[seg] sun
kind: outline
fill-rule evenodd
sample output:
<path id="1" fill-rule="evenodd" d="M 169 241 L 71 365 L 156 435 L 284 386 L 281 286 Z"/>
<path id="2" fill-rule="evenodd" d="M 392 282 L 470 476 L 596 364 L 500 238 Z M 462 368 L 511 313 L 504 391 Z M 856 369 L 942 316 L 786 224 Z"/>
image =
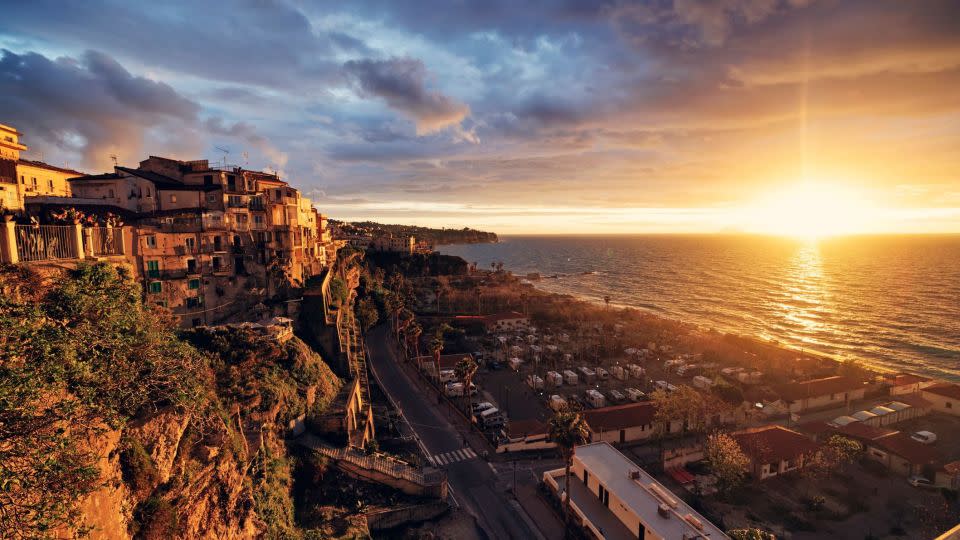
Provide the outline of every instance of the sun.
<path id="1" fill-rule="evenodd" d="M 803 181 L 762 195 L 756 202 L 745 209 L 745 228 L 748 232 L 805 238 L 813 238 L 864 233 L 869 232 L 875 223 L 875 210 L 864 195 L 848 187 L 836 183 Z"/>

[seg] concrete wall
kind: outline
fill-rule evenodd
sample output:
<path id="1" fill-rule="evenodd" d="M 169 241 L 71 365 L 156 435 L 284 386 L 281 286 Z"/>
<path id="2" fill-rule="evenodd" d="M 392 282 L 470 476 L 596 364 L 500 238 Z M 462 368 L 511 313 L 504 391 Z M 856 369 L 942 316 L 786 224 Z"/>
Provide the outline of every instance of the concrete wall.
<path id="1" fill-rule="evenodd" d="M 372 512 L 365 515 L 367 522 L 368 529 L 372 531 L 384 530 L 431 520 L 447 512 L 450 507 L 445 501 L 435 501 L 429 503 L 390 509 Z"/>
<path id="2" fill-rule="evenodd" d="M 805 398 L 791 403 L 789 407 L 790 412 L 802 412 L 808 410 L 839 406 L 850 401 L 864 399 L 865 389 L 856 389 L 848 392 Z"/>
<path id="3" fill-rule="evenodd" d="M 944 413 L 956 416 L 960 416 L 960 400 L 947 397 L 937 394 L 925 391 L 921 391 L 922 397 L 931 403 L 931 409 L 935 411 Z"/>

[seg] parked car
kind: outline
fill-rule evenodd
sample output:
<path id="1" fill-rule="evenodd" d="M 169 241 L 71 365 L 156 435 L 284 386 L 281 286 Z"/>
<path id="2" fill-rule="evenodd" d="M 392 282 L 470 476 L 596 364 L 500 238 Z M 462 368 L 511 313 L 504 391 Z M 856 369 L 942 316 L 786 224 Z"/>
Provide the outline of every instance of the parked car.
<path id="1" fill-rule="evenodd" d="M 932 488 L 936 487 L 930 480 L 924 477 L 916 475 L 913 475 L 907 480 L 912 486 L 922 488 Z"/>
<path id="2" fill-rule="evenodd" d="M 476 403 L 473 403 L 471 407 L 472 411 L 472 414 L 476 415 L 483 411 L 494 407 L 492 403 L 488 402 L 480 402 Z"/>
<path id="3" fill-rule="evenodd" d="M 937 441 L 937 436 L 935 433 L 928 431 L 919 431 L 911 435 L 911 439 L 924 444 L 931 444 Z"/>

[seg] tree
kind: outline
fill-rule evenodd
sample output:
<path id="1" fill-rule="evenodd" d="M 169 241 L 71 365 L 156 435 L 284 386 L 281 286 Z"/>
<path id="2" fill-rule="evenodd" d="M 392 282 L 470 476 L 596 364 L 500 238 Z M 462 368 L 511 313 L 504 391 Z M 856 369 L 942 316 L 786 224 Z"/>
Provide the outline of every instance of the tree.
<path id="1" fill-rule="evenodd" d="M 656 407 L 655 420 L 655 427 L 661 435 L 669 430 L 669 425 L 675 422 L 682 422 L 682 432 L 686 433 L 687 431 L 702 432 L 706 427 L 708 417 L 712 407 L 717 405 L 690 386 L 680 385 L 673 391 L 657 390 L 650 396 Z"/>
<path id="2" fill-rule="evenodd" d="M 733 540 L 776 540 L 776 536 L 769 532 L 760 529 L 750 528 L 745 529 L 734 529 L 727 531 L 727 535 Z"/>
<path id="3" fill-rule="evenodd" d="M 734 438 L 724 433 L 716 433 L 708 437 L 705 452 L 706 460 L 716 480 L 717 489 L 722 495 L 726 495 L 742 484 L 749 471 L 750 461 Z"/>
<path id="4" fill-rule="evenodd" d="M 847 465 L 860 458 L 863 452 L 863 448 L 861 444 L 849 438 L 839 435 L 832 435 L 826 442 L 821 449 L 824 458 L 832 468 L 842 470 Z"/>
<path id="5" fill-rule="evenodd" d="M 365 332 L 369 331 L 378 322 L 379 314 L 372 299 L 366 297 L 357 302 L 357 316 L 363 330 Z"/>
<path id="6" fill-rule="evenodd" d="M 609 309 L 610 304 L 611 300 L 611 296 L 609 295 L 605 295 L 603 298 L 603 300 L 607 309 Z"/>
<path id="7" fill-rule="evenodd" d="M 478 368 L 477 364 L 470 356 L 466 356 L 455 365 L 455 373 L 458 380 L 463 383 L 464 410 L 469 412 L 468 405 L 470 401 L 469 387 Z"/>
<path id="8" fill-rule="evenodd" d="M 331 301 L 338 306 L 345 304 L 347 302 L 349 293 L 346 284 L 342 278 L 338 277 L 334 277 L 330 282 L 330 286 L 329 286 L 331 297 Z"/>
<path id="9" fill-rule="evenodd" d="M 106 430 L 121 428 L 129 419 L 167 405 L 193 410 L 206 404 L 205 386 L 211 375 L 204 356 L 177 338 L 172 318 L 141 303 L 142 289 L 127 270 L 104 264 L 82 264 L 65 276 L 46 283 L 26 267 L 0 266 L 0 415 L 0 530 L 22 538 L 49 538 L 58 527 L 76 528 L 82 524 L 77 503 L 101 484 L 96 454 L 89 449 L 88 441 Z"/>
<path id="10" fill-rule="evenodd" d="M 565 484 L 564 493 L 566 497 L 565 506 L 565 531 L 568 538 L 571 524 L 570 469 L 576 446 L 586 443 L 589 437 L 589 429 L 581 414 L 578 412 L 565 409 L 561 409 L 554 414 L 549 421 L 548 430 L 550 440 L 556 444 L 564 462 L 565 472 Z"/>
<path id="11" fill-rule="evenodd" d="M 421 325 L 415 320 L 409 325 L 407 335 L 408 339 L 413 345 L 415 358 L 419 358 L 420 349 L 419 348 L 421 335 L 423 330 Z"/>
<path id="12" fill-rule="evenodd" d="M 430 348 L 431 352 L 434 357 L 435 373 L 438 385 L 440 380 L 440 357 L 445 345 L 445 334 L 452 329 L 448 324 L 445 323 L 437 328 L 430 343 Z"/>

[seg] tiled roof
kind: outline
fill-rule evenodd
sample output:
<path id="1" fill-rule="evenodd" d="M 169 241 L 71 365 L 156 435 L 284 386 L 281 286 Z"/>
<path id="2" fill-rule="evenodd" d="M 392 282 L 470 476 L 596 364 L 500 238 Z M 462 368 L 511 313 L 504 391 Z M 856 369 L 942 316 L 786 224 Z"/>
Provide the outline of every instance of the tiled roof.
<path id="1" fill-rule="evenodd" d="M 186 184 L 176 179 L 152 171 L 122 167 L 116 168 L 127 173 L 150 181 L 155 185 L 158 190 L 201 191 L 213 191 L 222 190 L 224 186 L 218 185 L 210 185 Z"/>
<path id="2" fill-rule="evenodd" d="M 901 394 L 896 396 L 896 401 L 902 403 L 906 404 L 912 407 L 921 408 L 927 408 L 931 406 L 930 402 L 922 397 L 919 393 L 912 393 L 910 394 Z"/>
<path id="3" fill-rule="evenodd" d="M 887 380 L 894 386 L 905 386 L 930 381 L 930 378 L 909 373 L 898 373 Z"/>
<path id="4" fill-rule="evenodd" d="M 842 427 L 837 430 L 840 434 L 848 436 L 859 440 L 870 441 L 894 434 L 896 431 L 880 427 L 868 425 L 861 422 L 855 422 Z"/>
<path id="5" fill-rule="evenodd" d="M 546 424 L 536 419 L 529 420 L 512 420 L 509 425 L 508 430 L 510 438 L 518 438 L 533 435 L 537 435 L 546 434 L 548 430 Z"/>
<path id="6" fill-rule="evenodd" d="M 793 459 L 805 454 L 813 452 L 818 448 L 817 444 L 807 437 L 797 432 L 778 425 L 772 425 L 746 431 L 731 434 L 746 455 L 760 462 L 770 462 Z"/>
<path id="7" fill-rule="evenodd" d="M 914 464 L 922 465 L 936 461 L 940 456 L 934 448 L 916 441 L 912 439 L 907 435 L 901 432 L 896 432 L 891 435 L 874 440 L 871 444 L 882 449 L 899 456 Z"/>
<path id="8" fill-rule="evenodd" d="M 784 399 L 790 401 L 797 401 L 802 399 L 847 392 L 864 387 L 862 383 L 850 378 L 842 376 L 834 376 L 824 378 L 792 383 L 781 385 L 775 388 L 778 394 Z"/>
<path id="9" fill-rule="evenodd" d="M 22 159 L 17 160 L 19 164 L 41 168 L 69 174 L 73 174 L 77 176 L 84 176 L 85 173 L 71 169 L 59 167 L 45 163 L 45 162 Z"/>
<path id="10" fill-rule="evenodd" d="M 111 173 L 104 173 L 93 175 L 85 175 L 78 177 L 69 179 L 72 182 L 92 181 L 109 180 L 114 180 L 118 179 L 123 178 L 123 176 L 115 172 Z"/>
<path id="11" fill-rule="evenodd" d="M 921 390 L 923 392 L 930 393 L 941 396 L 960 400 L 960 385 L 956 384 L 943 383 L 928 387 Z"/>
<path id="12" fill-rule="evenodd" d="M 655 404 L 648 402 L 642 402 L 606 407 L 583 411 L 584 419 L 592 431 L 609 430 L 616 430 L 653 424 L 656 411 Z"/>

